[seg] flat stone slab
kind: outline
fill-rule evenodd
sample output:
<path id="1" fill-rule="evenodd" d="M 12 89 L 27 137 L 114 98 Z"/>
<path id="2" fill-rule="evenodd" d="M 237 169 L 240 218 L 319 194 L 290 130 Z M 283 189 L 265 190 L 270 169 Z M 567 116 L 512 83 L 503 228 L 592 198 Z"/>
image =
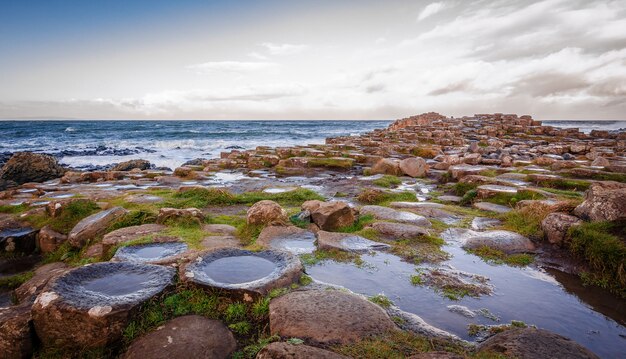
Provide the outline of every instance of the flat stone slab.
<path id="1" fill-rule="evenodd" d="M 395 221 L 395 222 L 412 224 L 424 227 L 430 227 L 431 225 L 430 221 L 424 217 L 410 212 L 403 211 L 399 211 L 391 208 L 380 206 L 373 206 L 363 206 L 360 210 L 360 215 L 366 215 L 368 214 L 379 220 Z"/>
<path id="2" fill-rule="evenodd" d="M 132 241 L 150 235 L 156 235 L 168 227 L 158 224 L 145 224 L 143 225 L 127 227 L 115 230 L 105 235 L 102 240 L 103 250 L 106 254 L 110 249 L 119 244 Z"/>
<path id="3" fill-rule="evenodd" d="M 460 203 L 463 197 L 451 195 L 443 195 L 436 198 L 438 199 L 445 202 Z"/>
<path id="4" fill-rule="evenodd" d="M 308 359 L 312 358 L 319 359 L 348 359 L 348 357 L 323 349 L 302 344 L 296 345 L 284 342 L 275 342 L 268 345 L 257 354 L 256 359 Z"/>
<path id="5" fill-rule="evenodd" d="M 437 208 L 441 209 L 445 207 L 445 205 L 439 203 L 429 202 L 391 202 L 388 206 L 395 208 L 409 208 L 407 209 L 416 208 Z"/>
<path id="6" fill-rule="evenodd" d="M 295 291 L 274 299 L 270 303 L 270 330 L 272 335 L 279 335 L 283 337 L 294 337 L 324 344 L 345 344 L 367 337 L 379 335 L 398 329 L 382 308 L 359 296 L 338 290 L 310 290 L 308 291 Z"/>
<path id="7" fill-rule="evenodd" d="M 502 224 L 502 222 L 498 219 L 494 218 L 482 217 L 474 217 L 471 223 L 471 228 L 474 230 L 483 230 L 498 226 Z"/>
<path id="8" fill-rule="evenodd" d="M 318 231 L 317 236 L 317 241 L 319 249 L 332 249 L 351 252 L 365 252 L 373 250 L 382 250 L 390 247 L 388 244 L 376 242 L 354 234 L 348 233 L 329 232 L 323 231 Z"/>
<path id="9" fill-rule="evenodd" d="M 168 286 L 172 285 L 175 273 L 175 269 L 162 266 L 124 262 L 103 262 L 77 268 L 49 283 L 36 299 L 32 310 L 34 327 L 43 345 L 60 349 L 81 349 L 102 347 L 118 341 L 130 319 L 133 310 L 148 300 L 164 291 Z"/>
<path id="10" fill-rule="evenodd" d="M 118 249 L 112 259 L 114 261 L 120 261 L 138 263 L 144 263 L 161 264 L 170 263 L 181 257 L 185 253 L 189 250 L 188 244 L 181 242 L 165 242 L 163 243 L 152 243 L 122 247 Z"/>
<path id="11" fill-rule="evenodd" d="M 493 230 L 480 232 L 467 229 L 457 228 L 446 229 L 441 235 L 441 238 L 447 241 L 454 241 L 460 243 L 463 248 L 468 249 L 476 249 L 484 246 L 502 251 L 507 254 L 524 253 L 531 253 L 535 251 L 535 247 L 531 240 L 517 233 L 503 230 Z"/>
<path id="12" fill-rule="evenodd" d="M 70 232 L 68 236 L 68 241 L 74 248 L 80 248 L 88 242 L 98 236 L 103 234 L 106 229 L 112 222 L 129 212 L 121 207 L 113 207 L 113 208 L 96 213 L 81 220 Z"/>
<path id="13" fill-rule="evenodd" d="M 303 268 L 299 258 L 285 251 L 268 250 L 257 252 L 230 248 L 232 249 L 220 249 L 200 255 L 193 261 L 181 267 L 180 279 L 209 289 L 230 291 L 236 296 L 243 296 L 244 300 L 253 301 L 253 296 L 266 295 L 270 290 L 287 286 L 298 281 L 302 273 Z"/>
<path id="14" fill-rule="evenodd" d="M 270 249 L 283 250 L 296 254 L 312 253 L 317 248 L 315 244 L 316 239 L 315 234 L 310 231 L 293 226 L 268 226 L 261 232 L 256 242 L 258 244 Z"/>
<path id="15" fill-rule="evenodd" d="M 167 359 L 184 358 L 188 359 L 201 358 L 227 358 L 237 349 L 237 344 L 233 335 L 222 322 L 197 315 L 188 315 L 173 319 L 149 333 L 134 341 L 122 357 L 124 359 L 142 358 L 147 359 Z"/>
<path id="16" fill-rule="evenodd" d="M 481 210 L 493 212 L 498 213 L 506 213 L 511 212 L 512 208 L 505 206 L 492 203 L 488 202 L 474 202 L 473 207 Z"/>
<path id="17" fill-rule="evenodd" d="M 383 237 L 390 240 L 411 239 L 419 237 L 424 235 L 428 235 L 429 231 L 422 227 L 409 224 L 398 223 L 388 222 L 374 222 L 370 227 L 375 230 Z"/>

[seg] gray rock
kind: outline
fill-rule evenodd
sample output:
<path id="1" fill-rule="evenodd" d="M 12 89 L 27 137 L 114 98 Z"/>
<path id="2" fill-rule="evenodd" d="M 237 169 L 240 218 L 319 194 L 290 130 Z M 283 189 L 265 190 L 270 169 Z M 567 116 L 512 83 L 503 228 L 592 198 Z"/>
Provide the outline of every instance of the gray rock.
<path id="1" fill-rule="evenodd" d="M 74 248 L 80 248 L 90 241 L 96 238 L 97 236 L 102 235 L 111 223 L 120 218 L 128 212 L 127 210 L 121 207 L 113 207 L 113 208 L 96 213 L 81 220 L 70 232 L 68 236 L 68 241 Z"/>
<path id="2" fill-rule="evenodd" d="M 402 211 L 395 210 L 391 208 L 380 206 L 370 205 L 368 206 L 363 206 L 360 210 L 361 215 L 365 215 L 370 214 L 375 218 L 379 220 L 384 220 L 395 221 L 395 222 L 411 224 L 424 227 L 431 227 L 431 223 L 424 217 L 410 212 Z"/>

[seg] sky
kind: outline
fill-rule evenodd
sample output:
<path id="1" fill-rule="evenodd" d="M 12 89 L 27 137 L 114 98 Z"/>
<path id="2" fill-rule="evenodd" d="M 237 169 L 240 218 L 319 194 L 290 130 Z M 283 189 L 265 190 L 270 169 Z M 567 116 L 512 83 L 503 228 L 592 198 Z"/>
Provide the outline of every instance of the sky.
<path id="1" fill-rule="evenodd" d="M 495 112 L 529 114 L 538 119 L 626 119 L 626 0 L 606 1 L 580 0 L 477 0 L 410 1 L 406 0 L 268 0 L 206 1 L 125 0 L 0 0 L 0 118 L 177 119 L 394 119 L 430 111 L 456 116 Z"/>

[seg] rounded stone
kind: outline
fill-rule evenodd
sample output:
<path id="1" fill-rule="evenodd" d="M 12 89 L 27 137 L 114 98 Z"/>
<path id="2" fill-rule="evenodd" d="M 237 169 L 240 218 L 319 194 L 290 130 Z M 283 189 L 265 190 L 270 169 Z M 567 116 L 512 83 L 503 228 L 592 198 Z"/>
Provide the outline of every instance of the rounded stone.
<path id="1" fill-rule="evenodd" d="M 496 249 L 508 254 L 533 252 L 536 249 L 531 240 L 517 233 L 503 230 L 491 230 L 493 231 L 478 232 L 474 232 L 473 235 L 466 239 L 463 245 L 463 248 L 470 249 L 475 249 L 484 246 L 491 248 Z"/>
<path id="2" fill-rule="evenodd" d="M 172 359 L 176 358 L 195 359 L 213 358 L 217 359 L 229 357 L 231 353 L 235 351 L 237 344 L 233 335 L 223 323 L 197 315 L 188 315 L 173 319 L 151 332 L 134 341 L 122 357 L 124 359 L 138 358 L 149 359 Z"/>
<path id="3" fill-rule="evenodd" d="M 277 203 L 270 200 L 264 200 L 257 202 L 247 210 L 247 223 L 253 225 L 284 225 L 288 223 L 287 212 Z"/>
<path id="4" fill-rule="evenodd" d="M 428 173 L 429 167 L 425 160 L 420 157 L 413 157 L 404 159 L 399 162 L 399 166 L 402 172 L 407 175 L 411 177 L 424 177 Z"/>
<path id="5" fill-rule="evenodd" d="M 146 301 L 162 292 L 173 283 L 175 272 L 174 268 L 167 268 L 162 266 L 121 262 L 104 262 L 80 267 L 69 272 L 49 283 L 36 299 L 32 309 L 34 326 L 37 334 L 44 346 L 65 350 L 95 348 L 112 344 L 120 339 L 133 311 Z"/>
<path id="6" fill-rule="evenodd" d="M 298 281 L 302 273 L 303 268 L 299 258 L 285 251 L 268 250 L 257 252 L 231 248 L 217 250 L 200 255 L 193 261 L 181 267 L 181 279 L 209 289 L 230 291 L 235 296 L 241 296 L 247 301 L 252 301 L 254 296 L 263 296 L 273 289 L 288 286 Z"/>
<path id="7" fill-rule="evenodd" d="M 152 243 L 122 247 L 118 249 L 112 259 L 114 261 L 119 261 L 139 263 L 165 264 L 170 263 L 181 257 L 189 248 L 186 243 L 178 242 L 166 242 L 162 243 Z"/>
<path id="8" fill-rule="evenodd" d="M 366 337 L 380 335 L 398 329 L 382 308 L 359 296 L 338 290 L 311 290 L 309 291 L 295 291 L 274 299 L 270 303 L 270 330 L 272 335 L 279 335 L 283 337 L 294 337 L 324 344 L 343 344 L 353 342 Z"/>

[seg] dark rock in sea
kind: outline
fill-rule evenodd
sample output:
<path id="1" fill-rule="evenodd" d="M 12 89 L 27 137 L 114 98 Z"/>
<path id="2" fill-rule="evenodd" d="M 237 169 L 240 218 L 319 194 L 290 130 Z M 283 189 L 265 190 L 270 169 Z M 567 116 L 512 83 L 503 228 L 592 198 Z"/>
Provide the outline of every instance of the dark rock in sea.
<path id="1" fill-rule="evenodd" d="M 20 184 L 31 182 L 42 182 L 56 178 L 62 177 L 65 172 L 64 168 L 60 166 L 54 157 L 47 155 L 28 152 L 18 152 L 13 155 L 4 165 L 0 171 L 0 180 L 11 181 Z"/>
<path id="2" fill-rule="evenodd" d="M 10 158 L 13 154 L 14 153 L 8 152 L 2 152 L 4 153 L 0 153 L 0 166 L 3 166 Z"/>
<path id="3" fill-rule="evenodd" d="M 151 165 L 149 161 L 140 159 L 136 160 L 131 160 L 123 162 L 120 163 L 113 167 L 112 171 L 129 171 L 134 169 L 145 170 L 150 169 L 152 165 Z"/>
<path id="4" fill-rule="evenodd" d="M 230 146 L 225 147 L 225 149 L 245 149 L 245 148 L 240 146 L 234 145 Z"/>
<path id="5" fill-rule="evenodd" d="M 195 158 L 197 159 L 190 160 L 182 164 L 184 165 L 181 166 L 202 166 L 205 160 L 207 159 L 203 158 Z"/>

